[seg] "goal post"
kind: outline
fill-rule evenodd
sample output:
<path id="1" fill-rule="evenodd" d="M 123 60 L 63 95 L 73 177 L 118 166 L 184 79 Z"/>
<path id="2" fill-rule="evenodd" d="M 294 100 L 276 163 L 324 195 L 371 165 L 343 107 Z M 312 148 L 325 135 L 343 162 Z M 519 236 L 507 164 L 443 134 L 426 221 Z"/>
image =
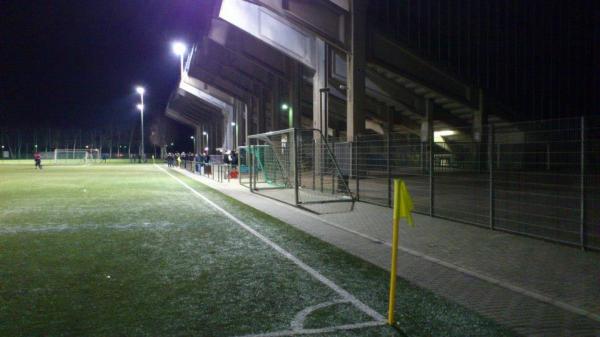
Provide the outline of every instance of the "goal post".
<path id="1" fill-rule="evenodd" d="M 309 205 L 343 202 L 350 202 L 354 204 L 355 199 L 348 185 L 349 173 L 341 169 L 333 150 L 319 130 L 313 129 L 292 129 L 282 130 L 252 135 L 248 137 L 248 144 L 245 148 L 246 162 L 249 177 L 243 181 L 251 191 L 288 203 L 301 207 Z"/>
<path id="2" fill-rule="evenodd" d="M 100 158 L 99 149 L 55 149 L 54 154 L 54 163 L 61 165 L 83 165 L 98 162 L 99 158 Z"/>

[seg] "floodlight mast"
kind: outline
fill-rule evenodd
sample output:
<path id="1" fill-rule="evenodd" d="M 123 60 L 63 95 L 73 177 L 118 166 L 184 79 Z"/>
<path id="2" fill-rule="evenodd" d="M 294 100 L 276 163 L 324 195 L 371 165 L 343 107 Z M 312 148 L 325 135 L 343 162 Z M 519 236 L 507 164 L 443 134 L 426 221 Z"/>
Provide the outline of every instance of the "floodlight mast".
<path id="1" fill-rule="evenodd" d="M 140 86 L 138 86 L 137 88 L 136 86 L 136 91 L 140 96 L 140 101 L 141 103 L 137 105 L 137 107 L 140 111 L 141 115 L 141 140 L 139 152 L 140 152 L 140 156 L 139 160 L 141 163 L 143 157 L 145 153 L 144 144 L 144 125 L 143 121 L 144 109 L 144 100 L 145 88 Z"/>

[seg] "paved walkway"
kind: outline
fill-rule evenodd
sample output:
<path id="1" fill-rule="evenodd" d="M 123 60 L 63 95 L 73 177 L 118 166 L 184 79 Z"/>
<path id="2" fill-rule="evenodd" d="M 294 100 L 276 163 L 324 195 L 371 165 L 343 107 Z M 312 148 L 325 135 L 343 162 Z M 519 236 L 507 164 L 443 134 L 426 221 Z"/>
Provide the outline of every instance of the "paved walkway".
<path id="1" fill-rule="evenodd" d="M 399 276 L 484 315 L 526 336 L 589 336 L 600 337 L 600 254 L 560 245 L 415 214 L 416 229 L 401 224 L 400 239 Z M 236 181 L 221 183 L 180 170 L 195 179 L 226 194 L 381 267 L 390 270 L 391 209 L 357 202 L 355 211 L 318 215 L 251 193 Z"/>

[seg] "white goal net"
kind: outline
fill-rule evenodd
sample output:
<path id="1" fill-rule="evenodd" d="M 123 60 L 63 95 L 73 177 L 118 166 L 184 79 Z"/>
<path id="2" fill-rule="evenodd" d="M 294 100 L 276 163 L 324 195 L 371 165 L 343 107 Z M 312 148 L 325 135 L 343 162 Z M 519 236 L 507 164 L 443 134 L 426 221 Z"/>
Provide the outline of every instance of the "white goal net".
<path id="1" fill-rule="evenodd" d="M 100 153 L 99 149 L 56 149 L 54 152 L 54 164 L 67 164 L 80 165 L 94 163 L 99 161 L 100 157 Z"/>

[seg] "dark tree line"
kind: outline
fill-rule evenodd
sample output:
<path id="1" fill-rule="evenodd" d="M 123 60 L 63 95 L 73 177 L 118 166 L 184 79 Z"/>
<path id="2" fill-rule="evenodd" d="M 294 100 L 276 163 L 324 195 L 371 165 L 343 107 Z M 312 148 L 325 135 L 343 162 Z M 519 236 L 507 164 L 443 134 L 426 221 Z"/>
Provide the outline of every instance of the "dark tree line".
<path id="1" fill-rule="evenodd" d="M 136 123 L 132 125 L 111 125 L 95 128 L 20 128 L 0 127 L 0 150 L 8 152 L 8 156 L 13 159 L 24 158 L 30 158 L 35 151 L 46 152 L 52 152 L 56 149 L 96 149 L 112 158 L 127 158 L 134 154 L 139 154 L 140 142 L 140 126 Z M 171 140 L 175 131 L 170 123 L 166 123 L 163 116 L 153 119 L 148 127 L 145 127 L 145 149 L 147 155 L 161 156 L 162 150 Z"/>

